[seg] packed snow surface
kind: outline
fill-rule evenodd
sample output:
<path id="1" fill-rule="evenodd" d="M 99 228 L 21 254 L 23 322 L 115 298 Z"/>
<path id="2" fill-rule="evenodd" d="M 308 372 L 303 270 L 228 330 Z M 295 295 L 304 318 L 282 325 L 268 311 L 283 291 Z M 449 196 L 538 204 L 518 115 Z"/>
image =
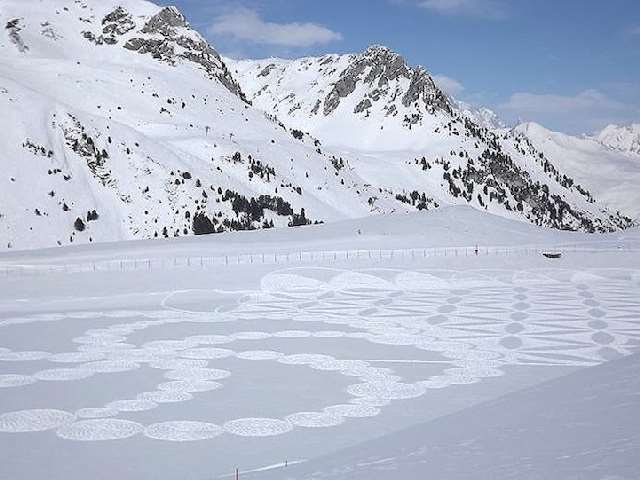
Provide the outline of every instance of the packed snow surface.
<path id="1" fill-rule="evenodd" d="M 0 448 L 3 454 L 0 478 L 22 479 L 119 478 L 215 478 L 235 475 L 282 478 L 392 478 L 396 470 L 413 479 L 449 468 L 451 457 L 423 435 L 422 423 L 430 421 L 447 434 L 449 445 L 473 445 L 475 435 L 468 430 L 469 419 L 491 419 L 491 426 L 506 432 L 498 439 L 481 437 L 483 478 L 509 478 L 509 468 L 498 468 L 511 438 L 526 443 L 538 434 L 534 423 L 513 427 L 512 411 L 528 411 L 535 402 L 506 394 L 556 378 L 537 399 L 556 415 L 555 432 L 571 442 L 573 413 L 555 409 L 555 398 L 568 398 L 563 376 L 580 369 L 582 380 L 567 380 L 574 390 L 589 388 L 591 368 L 632 355 L 640 344 L 640 236 L 637 231 L 598 236 L 541 229 L 459 206 L 423 214 L 405 214 L 278 231 L 225 234 L 212 237 L 98 245 L 0 255 Z M 616 453 L 584 452 L 582 460 L 570 463 L 568 472 L 576 475 L 597 459 L 594 475 L 639 473 L 636 437 L 615 437 Z M 632 418 L 596 414 L 580 436 L 617 431 L 606 422 L 634 423 Z M 608 389 L 606 401 L 637 404 L 633 382 L 626 390 Z M 634 368 L 606 369 L 612 385 L 624 384 Z M 213 264 L 194 261 L 207 254 L 255 260 Z M 458 447 L 457 463 L 467 464 L 474 450 Z M 155 257 L 186 258 L 192 262 L 145 263 Z M 120 270 L 119 260 L 136 260 L 137 268 Z M 392 434 L 387 452 L 375 438 Z M 560 259 L 544 258 L 542 251 L 563 252 Z M 531 464 L 548 458 L 534 448 Z M 585 415 L 602 404 L 590 402 L 580 412 Z M 505 409 L 479 406 L 489 399 Z"/>

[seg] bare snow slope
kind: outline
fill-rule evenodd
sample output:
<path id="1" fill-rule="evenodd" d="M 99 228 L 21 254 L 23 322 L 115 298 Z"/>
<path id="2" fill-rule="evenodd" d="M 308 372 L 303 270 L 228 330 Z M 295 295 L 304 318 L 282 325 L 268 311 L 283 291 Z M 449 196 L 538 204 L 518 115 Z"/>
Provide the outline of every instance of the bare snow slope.
<path id="1" fill-rule="evenodd" d="M 0 248 L 30 248 L 99 241 L 148 238 L 323 221 L 362 216 L 374 211 L 402 208 L 402 204 L 383 192 L 367 186 L 348 168 L 337 173 L 331 158 L 322 151 L 318 142 L 307 136 L 294 137 L 286 128 L 249 104 L 219 56 L 174 8 L 162 8 L 142 0 L 50 0 L 42 2 L 3 0 L 0 4 L 0 136 L 0 185 Z"/>
<path id="2" fill-rule="evenodd" d="M 501 128 L 488 111 L 473 112 L 466 106 L 446 96 L 424 68 L 409 66 L 401 56 L 385 47 L 373 45 L 363 52 L 349 55 L 329 55 L 291 60 L 276 59 L 228 61 L 231 70 L 254 105 L 274 114 L 287 125 L 307 131 L 343 155 L 359 175 L 369 183 L 393 192 L 409 204 L 423 208 L 446 204 L 466 204 L 508 217 L 528 220 L 535 224 L 567 229 L 603 230 L 628 224 L 628 219 L 603 211 L 587 188 L 576 183 L 519 132 Z"/>
<path id="3" fill-rule="evenodd" d="M 527 136 L 536 147 L 545 153 L 552 163 L 586 187 L 609 208 L 626 213 L 636 219 L 640 218 L 640 150 L 637 154 L 627 145 L 619 149 L 613 148 L 605 143 L 609 135 L 600 135 L 596 138 L 586 137 L 580 138 L 549 130 L 538 124 L 526 123 L 516 127 L 516 131 Z M 603 134 L 611 129 L 604 129 Z"/>
<path id="4" fill-rule="evenodd" d="M 640 445 L 633 421 L 640 403 L 637 393 L 640 383 L 636 374 L 640 364 L 640 353 L 539 384 L 453 414 L 388 435 L 339 452 L 279 471 L 250 474 L 249 478 L 289 480 L 309 478 L 311 471 L 314 479 L 384 480 L 392 478 L 418 479 L 426 477 L 460 480 L 487 478 L 499 480 L 552 478 L 609 479 L 637 478 L 640 472 L 637 456 Z M 602 448 L 615 443 L 616 448 Z"/>
<path id="5" fill-rule="evenodd" d="M 233 478 L 238 467 L 241 478 L 466 478 L 510 478 L 559 478 L 544 467 L 562 466 L 560 478 L 637 478 L 637 360 L 615 360 L 638 351 L 640 343 L 640 230 L 597 235 L 541 228 L 460 206 L 430 212 L 366 217 L 295 229 L 277 229 L 186 238 L 79 246 L 0 253 L 0 478 L 15 480 L 156 479 L 160 480 Z M 343 255 L 287 256 L 301 247 L 317 251 L 469 245 L 474 240 L 480 244 L 516 247 L 481 255 Z M 259 252 L 278 254 L 280 261 L 206 264 L 171 261 L 184 256 Z M 551 259 L 521 248 L 530 242 L 552 249 L 564 241 L 587 248 L 566 249 L 560 259 Z M 117 269 L 118 260 L 165 258 L 136 269 Z M 113 269 L 75 269 L 73 263 L 113 259 Z M 555 378 L 559 381 L 512 396 L 503 395 Z M 600 371 L 590 369 L 606 361 L 616 362 Z M 17 264 L 32 267 L 28 270 L 3 270 Z M 581 377 L 560 377 L 583 368 Z"/>

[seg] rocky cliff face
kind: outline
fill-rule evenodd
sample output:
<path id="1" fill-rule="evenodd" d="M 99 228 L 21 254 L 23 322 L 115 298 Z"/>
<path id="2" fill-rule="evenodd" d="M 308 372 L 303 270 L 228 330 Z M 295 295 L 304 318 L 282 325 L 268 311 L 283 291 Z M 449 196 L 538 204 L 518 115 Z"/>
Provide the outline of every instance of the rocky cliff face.
<path id="1" fill-rule="evenodd" d="M 388 115 L 392 115 L 397 111 L 396 100 L 400 99 L 401 104 L 406 108 L 414 107 L 418 113 L 424 110 L 432 112 L 436 109 L 447 111 L 451 110 L 449 102 L 445 95 L 438 88 L 430 75 L 421 67 L 413 68 L 409 67 L 401 56 L 385 47 L 376 45 L 370 47 L 361 54 L 352 56 L 347 67 L 340 74 L 338 79 L 334 82 L 330 91 L 324 99 L 323 114 L 327 116 L 334 112 L 340 104 L 342 99 L 346 98 L 355 93 L 358 85 L 362 82 L 369 87 L 369 91 L 359 98 L 354 113 L 365 112 L 373 106 L 374 102 L 382 102 Z M 331 56 L 322 61 L 325 67 L 330 68 L 335 61 Z"/>
<path id="2" fill-rule="evenodd" d="M 477 208 L 555 228 L 603 231 L 627 227 L 631 222 L 626 215 L 609 212 L 600 206 L 588 187 L 576 181 L 557 166 L 521 132 L 504 128 L 493 113 L 485 109 L 474 109 L 445 95 L 425 68 L 409 66 L 401 56 L 385 47 L 373 46 L 360 53 L 349 55 L 330 55 L 292 60 L 269 59 L 265 60 L 231 62 L 230 67 L 254 105 L 274 114 L 287 125 L 298 126 L 351 158 L 356 170 L 368 182 L 394 193 L 396 197 L 417 208 L 454 203 L 467 203 Z"/>
<path id="3" fill-rule="evenodd" d="M 210 78 L 215 78 L 230 91 L 247 101 L 238 84 L 230 74 L 225 64 L 218 53 L 196 32 L 192 30 L 184 16 L 174 7 L 164 7 L 149 19 L 139 29 L 131 14 L 123 6 L 119 6 L 103 17 L 101 23 L 102 27 L 101 31 L 95 32 L 86 29 L 83 33 L 86 39 L 98 45 L 115 45 L 125 36 L 123 47 L 171 65 L 181 61 L 186 61 L 197 65 L 203 69 Z"/>
<path id="4" fill-rule="evenodd" d="M 395 119 L 407 129 L 422 122 L 424 118 L 437 112 L 452 112 L 451 100 L 440 90 L 429 73 L 423 67 L 410 67 L 403 57 L 384 46 L 375 45 L 358 54 L 346 55 L 328 55 L 317 58 L 305 58 L 290 62 L 275 59 L 257 62 L 234 62 L 233 68 L 255 101 L 265 108 L 269 107 L 279 116 L 292 116 L 304 123 L 307 116 L 318 116 L 329 119 L 346 114 L 368 117 L 379 115 Z M 298 81 L 304 77 L 309 81 Z M 296 80 L 296 72 L 301 73 Z"/>

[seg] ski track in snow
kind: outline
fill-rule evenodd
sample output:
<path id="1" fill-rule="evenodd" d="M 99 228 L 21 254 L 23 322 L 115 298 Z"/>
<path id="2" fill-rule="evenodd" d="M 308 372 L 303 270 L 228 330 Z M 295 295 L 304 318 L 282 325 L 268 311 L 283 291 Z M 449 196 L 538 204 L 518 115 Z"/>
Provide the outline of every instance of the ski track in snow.
<path id="1" fill-rule="evenodd" d="M 211 305 L 210 311 L 184 310 L 171 305 L 181 295 L 207 292 L 185 289 L 167 294 L 157 310 L 82 311 L 65 314 L 48 313 L 5 319 L 0 326 L 43 321 L 63 321 L 67 318 L 86 319 L 106 317 L 119 321 L 105 328 L 92 328 L 72 339 L 78 350 L 54 354 L 40 351 L 12 351 L 9 345 L 0 346 L 0 362 L 51 362 L 52 367 L 30 374 L 0 374 L 0 389 L 25 388 L 37 382 L 74 382 L 105 373 L 124 375 L 144 366 L 165 371 L 156 391 L 141 392 L 133 398 L 117 400 L 101 406 L 83 406 L 74 412 L 47 408 L 0 413 L 0 433 L 12 433 L 54 430 L 59 438 L 78 441 L 118 440 L 141 434 L 153 440 L 180 442 L 208 440 L 227 433 L 251 438 L 286 434 L 296 428 L 334 428 L 352 418 L 377 417 L 389 403 L 419 397 L 434 389 L 479 382 L 484 378 L 503 375 L 508 365 L 587 366 L 632 353 L 640 342 L 640 271 L 628 269 L 593 269 L 585 272 L 564 269 L 451 271 L 435 270 L 368 269 L 357 271 L 300 267 L 273 272 L 263 277 L 259 291 L 244 291 L 233 309 Z M 351 397 L 342 404 L 329 405 L 318 411 L 292 412 L 282 418 L 235 418 L 217 424 L 179 419 L 147 425 L 115 417 L 160 408 L 167 403 L 187 402 L 198 395 L 224 389 L 224 381 L 235 374 L 232 370 L 214 368 L 216 361 L 225 358 L 297 366 L 343 375 L 353 381 L 343 392 Z M 325 339 L 346 339 L 389 347 L 400 346 L 440 355 L 441 359 L 393 359 L 385 358 L 341 359 L 328 354 L 308 353 L 288 354 L 270 349 L 233 350 L 236 341 L 263 343 L 267 339 L 295 342 L 311 338 L 320 343 Z M 189 336 L 168 340 L 149 340 L 139 345 L 128 343 L 134 333 L 165 325 L 185 323 L 217 324 L 258 318 L 268 326 L 292 318 L 301 328 L 270 331 L 238 331 Z M 443 371 L 415 381 L 405 380 L 390 367 L 404 364 L 437 364 Z M 328 326 L 322 330 L 304 328 L 318 322 Z"/>

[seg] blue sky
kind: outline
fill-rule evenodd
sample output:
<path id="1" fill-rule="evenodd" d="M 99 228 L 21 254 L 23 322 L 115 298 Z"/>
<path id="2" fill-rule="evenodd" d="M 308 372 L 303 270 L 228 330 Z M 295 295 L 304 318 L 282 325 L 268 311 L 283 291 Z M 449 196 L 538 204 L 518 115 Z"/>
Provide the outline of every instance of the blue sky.
<path id="1" fill-rule="evenodd" d="M 572 133 L 591 132 L 609 123 L 640 122 L 640 0 L 219 0 L 155 0 L 159 3 L 177 5 L 194 27 L 204 34 L 221 53 L 234 57 L 260 58 L 270 56 L 294 57 L 327 53 L 357 52 L 374 43 L 383 44 L 403 55 L 409 63 L 422 65 L 439 78 L 445 88 L 460 99 L 496 110 L 507 122 L 536 121 L 552 129 Z"/>

